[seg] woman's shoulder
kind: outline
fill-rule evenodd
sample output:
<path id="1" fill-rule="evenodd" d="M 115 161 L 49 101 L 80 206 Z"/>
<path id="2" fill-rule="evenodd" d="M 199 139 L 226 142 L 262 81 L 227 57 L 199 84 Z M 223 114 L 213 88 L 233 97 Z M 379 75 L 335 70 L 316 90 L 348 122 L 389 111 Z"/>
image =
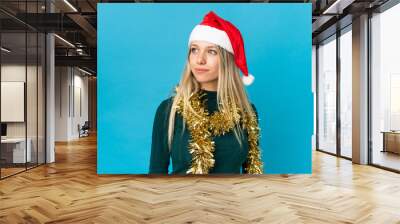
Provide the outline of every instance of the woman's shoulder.
<path id="1" fill-rule="evenodd" d="M 173 99 L 172 95 L 171 97 L 169 97 L 161 101 L 161 104 L 160 102 L 159 107 L 165 107 L 169 105 L 170 104 L 172 104 Z"/>
<path id="2" fill-rule="evenodd" d="M 162 100 L 157 109 L 157 113 L 165 113 L 170 111 L 173 101 L 173 97 L 169 97 L 166 99 Z"/>

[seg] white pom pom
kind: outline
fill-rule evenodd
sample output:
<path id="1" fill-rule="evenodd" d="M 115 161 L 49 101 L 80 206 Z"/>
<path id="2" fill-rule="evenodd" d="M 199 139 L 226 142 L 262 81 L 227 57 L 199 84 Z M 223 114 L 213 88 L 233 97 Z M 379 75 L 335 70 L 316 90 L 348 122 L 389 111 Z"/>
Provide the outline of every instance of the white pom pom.
<path id="1" fill-rule="evenodd" d="M 248 76 L 242 76 L 242 80 L 244 84 L 244 85 L 248 86 L 252 84 L 254 80 L 255 79 L 253 75 L 249 73 Z"/>

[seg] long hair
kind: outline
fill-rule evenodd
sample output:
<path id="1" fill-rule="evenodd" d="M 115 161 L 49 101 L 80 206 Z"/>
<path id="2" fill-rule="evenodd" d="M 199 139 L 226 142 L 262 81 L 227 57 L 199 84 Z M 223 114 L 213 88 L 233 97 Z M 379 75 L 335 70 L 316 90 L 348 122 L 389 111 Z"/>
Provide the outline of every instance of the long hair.
<path id="1" fill-rule="evenodd" d="M 221 47 L 217 46 L 217 50 L 220 60 L 217 93 L 218 110 L 223 111 L 230 111 L 230 105 L 239 108 L 239 113 L 243 116 L 251 116 L 255 113 L 249 101 L 242 82 L 238 68 L 235 63 L 233 54 L 227 51 Z M 191 94 L 200 90 L 200 83 L 198 83 L 191 71 L 189 63 L 189 59 L 190 49 L 188 55 L 182 76 L 178 86 L 176 89 L 176 94 L 173 99 L 169 120 L 168 133 L 168 144 L 170 151 L 173 137 L 177 103 L 178 103 L 181 98 L 183 102 L 183 110 L 186 111 L 188 110 L 196 114 L 189 102 Z M 234 134 L 241 146 L 242 144 L 240 136 L 242 136 L 242 131 L 238 125 L 234 129 Z M 185 126 L 183 121 L 183 130 Z"/>

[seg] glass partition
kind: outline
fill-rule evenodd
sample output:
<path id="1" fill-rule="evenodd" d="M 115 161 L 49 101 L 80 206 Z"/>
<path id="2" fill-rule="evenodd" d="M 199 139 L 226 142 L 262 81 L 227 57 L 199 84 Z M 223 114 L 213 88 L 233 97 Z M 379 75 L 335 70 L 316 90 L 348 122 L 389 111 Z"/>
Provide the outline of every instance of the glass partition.
<path id="1" fill-rule="evenodd" d="M 1 179 L 41 164 L 45 163 L 45 69 L 45 61 L 46 57 L 45 46 L 46 42 L 45 38 L 45 34 L 28 24 L 21 21 L 15 18 L 31 13 L 41 13 L 45 12 L 44 5 L 45 1 L 0 1 L 0 7 L 14 10 L 13 13 L 7 14 L 0 10 L 0 43 L 1 51 L 0 62 L 1 100 L 0 110 L 1 132 L 0 157 L 0 177 Z"/>

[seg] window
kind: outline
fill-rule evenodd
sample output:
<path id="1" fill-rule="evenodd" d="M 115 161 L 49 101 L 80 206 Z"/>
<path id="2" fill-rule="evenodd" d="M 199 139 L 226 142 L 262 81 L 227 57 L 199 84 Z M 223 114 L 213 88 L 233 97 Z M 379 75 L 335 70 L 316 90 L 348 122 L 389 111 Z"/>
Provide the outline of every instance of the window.
<path id="1" fill-rule="evenodd" d="M 340 38 L 340 123 L 340 144 L 341 142 L 340 150 L 340 154 L 345 157 L 352 158 L 352 33 L 351 26 L 349 26 L 343 30 L 342 30 Z"/>
<path id="2" fill-rule="evenodd" d="M 400 58 L 400 33 L 398 30 L 398 21 L 400 21 L 400 4 L 399 4 L 379 14 L 374 14 L 371 20 L 371 37 L 372 53 L 371 58 L 372 62 L 371 81 L 371 102 L 372 107 L 371 116 L 372 153 L 371 155 L 373 164 L 397 170 L 400 170 L 400 132 L 393 132 L 400 129 L 400 64 L 398 59 Z"/>
<path id="3" fill-rule="evenodd" d="M 318 149 L 332 153 L 336 153 L 336 36 L 334 35 L 323 43 L 319 45 L 318 50 L 318 119 Z"/>

